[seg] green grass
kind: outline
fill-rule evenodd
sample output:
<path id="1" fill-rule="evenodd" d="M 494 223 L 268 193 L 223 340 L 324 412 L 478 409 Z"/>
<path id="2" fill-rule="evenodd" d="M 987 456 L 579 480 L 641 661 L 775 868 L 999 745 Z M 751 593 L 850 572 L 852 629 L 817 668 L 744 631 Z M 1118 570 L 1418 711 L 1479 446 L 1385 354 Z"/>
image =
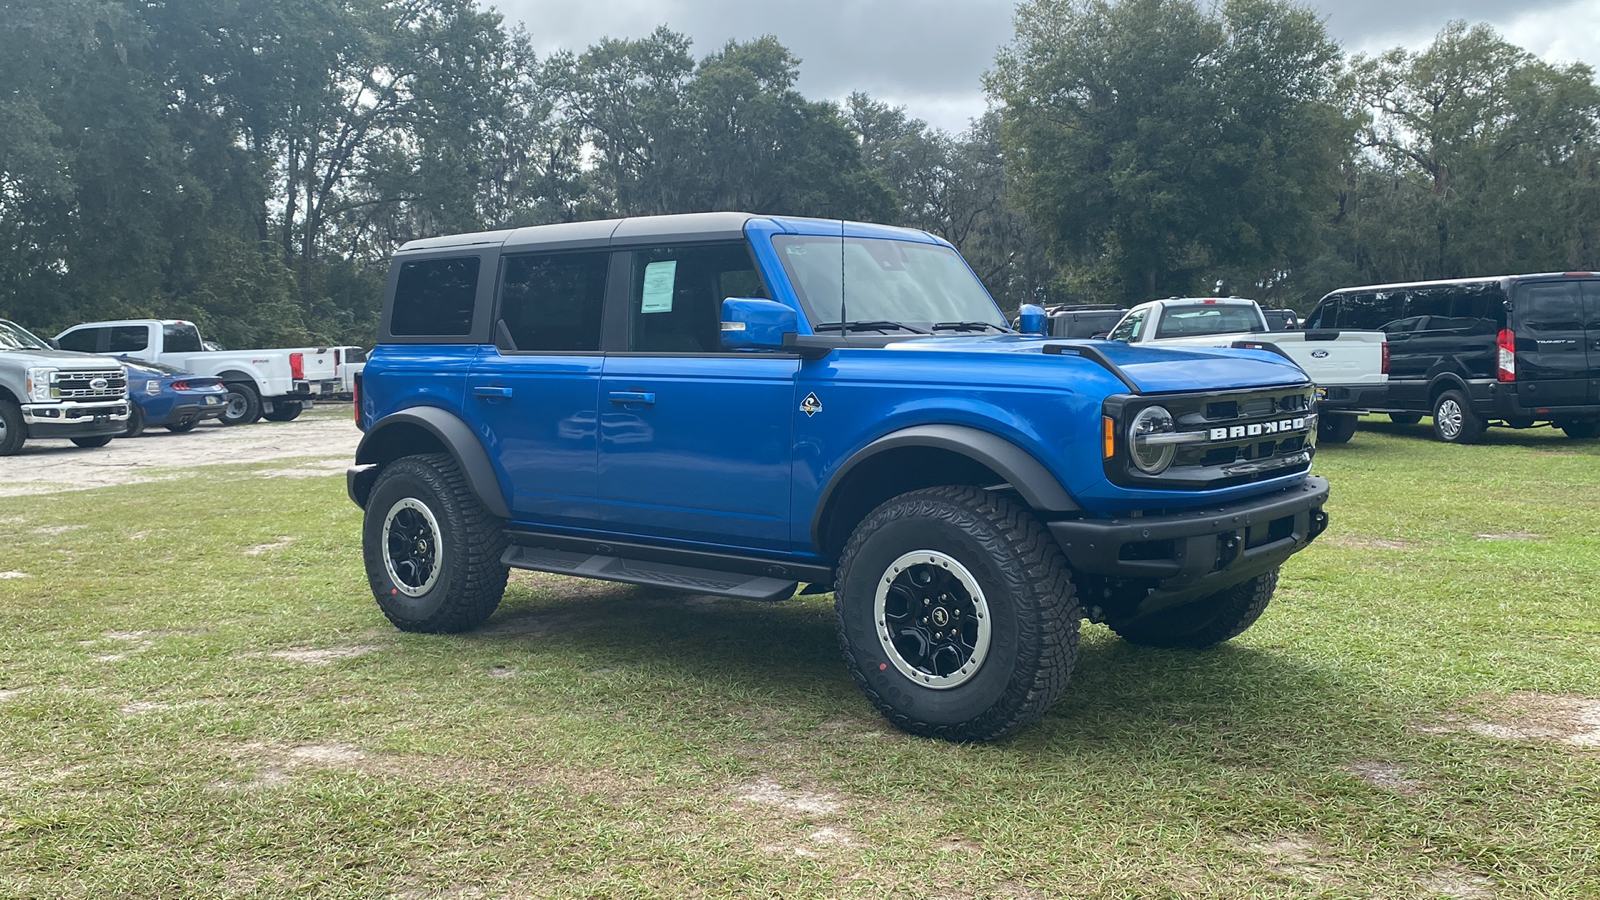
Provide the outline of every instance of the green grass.
<path id="1" fill-rule="evenodd" d="M 345 500 L 341 474 L 298 479 L 252 477 L 287 464 L 215 467 L 182 480 L 0 501 L 0 572 L 27 572 L 0 585 L 0 897 L 301 896 L 1418 897 L 1600 897 L 1600 749 L 1573 745 L 1573 698 L 1600 698 L 1600 442 L 1570 442 L 1548 431 L 1493 432 L 1484 447 L 1442 447 L 1415 428 L 1370 423 L 1350 445 L 1323 449 L 1317 469 L 1334 483 L 1330 533 L 1287 565 L 1277 598 L 1260 624 L 1229 645 L 1204 654 L 1139 650 L 1087 626 L 1073 685 L 1043 723 L 1000 745 L 957 746 L 906 737 L 886 726 L 858 693 L 838 657 L 828 597 L 764 606 L 521 574 L 485 630 L 457 637 L 399 635 L 373 606 L 359 563 L 359 512 Z"/>

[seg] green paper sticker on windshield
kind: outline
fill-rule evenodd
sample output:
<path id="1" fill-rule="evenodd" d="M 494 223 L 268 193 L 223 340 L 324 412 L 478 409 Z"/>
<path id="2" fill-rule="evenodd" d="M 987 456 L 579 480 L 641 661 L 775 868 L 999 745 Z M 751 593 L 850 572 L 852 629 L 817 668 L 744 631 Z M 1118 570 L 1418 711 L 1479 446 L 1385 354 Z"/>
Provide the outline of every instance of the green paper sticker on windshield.
<path id="1" fill-rule="evenodd" d="M 677 260 L 651 262 L 646 266 L 643 281 L 641 312 L 645 314 L 671 312 L 672 306 Z"/>

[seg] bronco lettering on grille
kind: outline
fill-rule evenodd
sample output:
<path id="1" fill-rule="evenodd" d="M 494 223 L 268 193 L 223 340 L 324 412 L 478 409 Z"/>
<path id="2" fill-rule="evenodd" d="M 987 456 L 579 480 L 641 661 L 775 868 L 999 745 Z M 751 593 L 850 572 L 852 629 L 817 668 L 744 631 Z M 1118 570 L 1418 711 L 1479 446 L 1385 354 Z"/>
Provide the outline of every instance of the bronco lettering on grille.
<path id="1" fill-rule="evenodd" d="M 1212 441 L 1225 441 L 1302 431 L 1307 430 L 1306 420 L 1303 416 L 1246 425 L 1213 428 L 1208 431 L 1208 438 Z"/>

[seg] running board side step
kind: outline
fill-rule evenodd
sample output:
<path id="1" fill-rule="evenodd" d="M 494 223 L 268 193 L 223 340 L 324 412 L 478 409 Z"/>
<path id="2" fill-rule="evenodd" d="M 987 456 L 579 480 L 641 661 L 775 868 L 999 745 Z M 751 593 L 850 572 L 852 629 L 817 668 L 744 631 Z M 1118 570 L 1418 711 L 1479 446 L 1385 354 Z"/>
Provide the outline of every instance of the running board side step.
<path id="1" fill-rule="evenodd" d="M 756 576 L 619 557 L 515 545 L 508 548 L 501 562 L 514 568 L 634 584 L 701 594 L 764 602 L 775 602 L 790 599 L 798 589 L 798 582 L 763 576 Z"/>

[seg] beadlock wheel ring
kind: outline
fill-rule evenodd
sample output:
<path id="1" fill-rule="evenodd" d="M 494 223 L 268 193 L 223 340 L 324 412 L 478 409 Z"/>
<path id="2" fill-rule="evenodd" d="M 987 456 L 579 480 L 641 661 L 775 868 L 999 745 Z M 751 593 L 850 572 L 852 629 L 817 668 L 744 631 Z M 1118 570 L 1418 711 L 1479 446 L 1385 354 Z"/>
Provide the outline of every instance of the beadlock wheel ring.
<path id="1" fill-rule="evenodd" d="M 382 535 L 382 547 L 385 572 L 396 589 L 405 596 L 416 597 L 424 595 L 437 583 L 443 560 L 442 534 L 436 518 L 430 509 L 417 499 L 408 497 L 396 501 L 385 516 Z"/>
<path id="2" fill-rule="evenodd" d="M 888 660 L 900 673 L 918 685 L 941 691 L 958 687 L 976 676 L 989 652 L 992 634 L 992 617 L 983 591 L 970 571 L 954 558 L 938 551 L 920 550 L 907 553 L 893 561 L 878 580 L 873 609 L 875 630 Z"/>

